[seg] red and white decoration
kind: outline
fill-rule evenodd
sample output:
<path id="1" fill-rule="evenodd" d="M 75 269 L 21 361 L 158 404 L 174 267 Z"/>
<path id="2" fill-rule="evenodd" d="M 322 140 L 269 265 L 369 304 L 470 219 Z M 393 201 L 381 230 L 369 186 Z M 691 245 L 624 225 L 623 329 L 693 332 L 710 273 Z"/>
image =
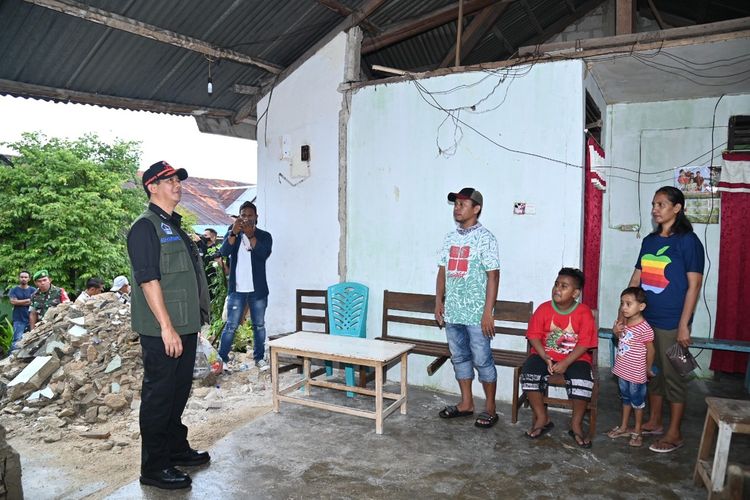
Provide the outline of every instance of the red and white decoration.
<path id="1" fill-rule="evenodd" d="M 750 239 L 750 220 L 747 216 L 750 211 L 750 152 L 728 152 L 723 153 L 723 163 L 719 187 L 722 205 L 717 300 L 717 308 L 714 338 L 750 341 L 750 330 L 747 325 L 750 309 L 750 261 L 747 257 L 747 243 Z M 713 351 L 710 370 L 734 373 L 743 373 L 747 370 L 748 354 L 733 352 Z"/>

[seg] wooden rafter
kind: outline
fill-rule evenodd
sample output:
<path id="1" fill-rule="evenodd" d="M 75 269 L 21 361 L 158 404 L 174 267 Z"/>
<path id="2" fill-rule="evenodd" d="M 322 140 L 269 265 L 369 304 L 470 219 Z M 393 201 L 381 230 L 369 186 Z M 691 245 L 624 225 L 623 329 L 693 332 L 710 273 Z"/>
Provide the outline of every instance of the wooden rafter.
<path id="1" fill-rule="evenodd" d="M 615 22 L 616 28 L 616 35 L 630 34 L 635 32 L 636 8 L 637 0 L 616 0 L 616 18 Z"/>
<path id="2" fill-rule="evenodd" d="M 584 16 L 600 5 L 605 0 L 588 0 L 577 8 L 575 12 L 560 19 L 545 29 L 543 33 L 535 36 L 523 43 L 528 46 L 532 46 L 543 42 L 563 30 L 568 26 Z M 519 56 L 527 55 L 529 54 L 519 50 Z"/>
<path id="3" fill-rule="evenodd" d="M 337 0 L 317 0 L 321 5 L 337 13 L 343 17 L 346 17 L 352 14 L 353 10 Z M 374 35 L 378 34 L 380 30 L 373 24 L 370 21 L 364 20 L 360 24 L 361 28 Z"/>
<path id="4" fill-rule="evenodd" d="M 652 0 L 647 0 L 648 5 L 654 16 L 660 29 L 664 30 L 667 26 L 659 11 Z"/>
<path id="5" fill-rule="evenodd" d="M 461 60 L 473 50 L 476 45 L 481 39 L 495 24 L 509 6 L 509 4 L 499 3 L 486 8 L 476 14 L 470 24 L 465 30 L 461 39 L 460 54 L 459 60 Z M 455 43 L 438 67 L 447 67 L 454 58 L 456 49 Z"/>
<path id="6" fill-rule="evenodd" d="M 297 69 L 306 61 L 332 40 L 340 33 L 358 25 L 388 0 L 367 0 L 359 9 L 355 10 L 333 29 L 312 46 L 307 49 L 300 57 L 287 67 L 279 74 L 274 77 L 271 81 L 264 85 L 260 93 L 242 105 L 232 118 L 233 123 L 238 123 L 252 115 L 256 108 L 258 103 L 263 96 L 269 93 L 272 88 L 277 85 Z"/>
<path id="7" fill-rule="evenodd" d="M 526 12 L 529 19 L 534 26 L 538 34 L 544 34 L 544 29 L 541 25 L 537 17 L 529 5 L 527 0 L 521 0 L 521 4 Z"/>
<path id="8" fill-rule="evenodd" d="M 575 5 L 573 1 L 574 0 L 565 0 L 565 4 L 566 4 L 571 13 L 574 13 L 576 9 Z"/>
<path id="9" fill-rule="evenodd" d="M 238 94 L 251 95 L 256 95 L 261 91 L 261 87 L 257 86 L 240 84 L 234 84 L 232 89 L 234 93 Z"/>
<path id="10" fill-rule="evenodd" d="M 497 26 L 492 26 L 492 32 L 498 40 L 502 42 L 508 53 L 512 55 L 516 50 L 516 49 L 508 40 Z"/>
<path id="11" fill-rule="evenodd" d="M 222 48 L 201 40 L 132 19 L 70 0 L 24 0 L 27 2 L 75 17 L 171 45 L 196 52 L 212 58 L 230 60 L 242 64 L 255 66 L 274 74 L 279 74 L 283 69 L 279 66 L 239 52 Z"/>
<path id="12" fill-rule="evenodd" d="M 419 17 L 398 23 L 386 29 L 378 36 L 365 39 L 362 45 L 362 55 L 368 54 L 448 23 L 455 22 L 458 12 L 458 2 L 454 4 L 434 11 Z M 504 4 L 511 3 L 515 0 L 466 0 L 463 4 L 463 15 L 465 16 L 494 4 L 500 3 Z"/>
<path id="13" fill-rule="evenodd" d="M 54 100 L 61 102 L 72 102 L 116 108 L 193 116 L 201 116 L 228 117 L 232 115 L 232 110 L 143 99 L 130 98 L 96 93 L 84 92 L 0 79 L 0 92 L 20 96 Z"/>

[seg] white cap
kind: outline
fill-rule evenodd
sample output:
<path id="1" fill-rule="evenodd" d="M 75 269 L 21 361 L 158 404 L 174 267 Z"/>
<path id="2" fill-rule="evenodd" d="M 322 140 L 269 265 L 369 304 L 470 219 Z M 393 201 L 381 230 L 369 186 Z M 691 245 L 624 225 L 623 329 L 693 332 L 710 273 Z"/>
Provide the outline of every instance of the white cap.
<path id="1" fill-rule="evenodd" d="M 112 291 L 118 291 L 124 286 L 129 285 L 129 281 L 126 277 L 121 275 L 116 277 L 113 282 L 113 287 L 109 290 Z"/>

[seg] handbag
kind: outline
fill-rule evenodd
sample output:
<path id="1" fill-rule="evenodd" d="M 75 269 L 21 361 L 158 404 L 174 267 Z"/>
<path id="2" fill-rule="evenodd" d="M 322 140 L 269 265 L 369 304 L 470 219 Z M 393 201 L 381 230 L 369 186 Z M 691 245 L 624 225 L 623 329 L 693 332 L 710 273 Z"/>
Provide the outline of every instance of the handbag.
<path id="1" fill-rule="evenodd" d="M 684 347 L 680 343 L 676 343 L 668 348 L 666 352 L 667 357 L 677 372 L 682 376 L 686 376 L 700 366 L 690 352 L 689 349 Z"/>

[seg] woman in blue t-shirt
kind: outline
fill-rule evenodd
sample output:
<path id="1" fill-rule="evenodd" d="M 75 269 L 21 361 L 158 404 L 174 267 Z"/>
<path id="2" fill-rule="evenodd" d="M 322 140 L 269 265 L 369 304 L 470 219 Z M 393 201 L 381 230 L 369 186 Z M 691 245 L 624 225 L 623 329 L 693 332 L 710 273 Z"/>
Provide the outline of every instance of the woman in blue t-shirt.
<path id="1" fill-rule="evenodd" d="M 666 356 L 667 349 L 677 342 L 686 347 L 690 344 L 691 325 L 703 279 L 704 261 L 704 249 L 685 213 L 685 201 L 683 193 L 675 187 L 665 186 L 657 190 L 653 198 L 651 214 L 656 227 L 655 231 L 644 238 L 629 286 L 641 286 L 647 293 L 647 306 L 643 314 L 654 330 L 655 362 L 658 372 L 649 384 L 650 419 L 643 426 L 643 435 L 664 435 L 649 447 L 651 451 L 662 453 L 672 452 L 684 446 L 680 429 L 686 401 L 687 382 L 673 367 Z M 665 397 L 669 403 L 670 409 L 669 426 L 665 433 L 662 422 L 662 407 Z"/>

